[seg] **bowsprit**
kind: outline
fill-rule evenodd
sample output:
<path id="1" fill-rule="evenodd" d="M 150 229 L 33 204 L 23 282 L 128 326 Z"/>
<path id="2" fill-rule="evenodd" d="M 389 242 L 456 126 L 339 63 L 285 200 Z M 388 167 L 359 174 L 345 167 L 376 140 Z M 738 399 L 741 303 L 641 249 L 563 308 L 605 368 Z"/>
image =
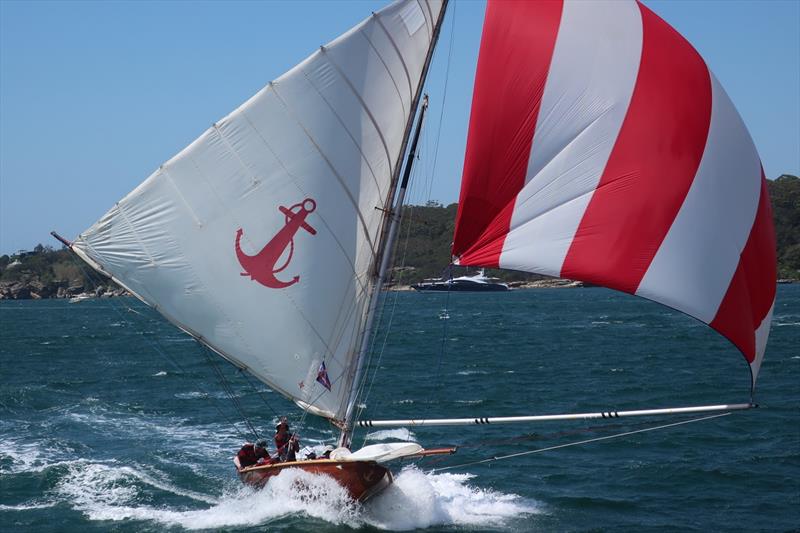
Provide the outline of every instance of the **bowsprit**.
<path id="1" fill-rule="evenodd" d="M 281 205 L 279 209 L 286 217 L 285 225 L 264 247 L 258 254 L 252 256 L 248 255 L 241 250 L 240 241 L 244 231 L 240 227 L 236 234 L 235 248 L 238 260 L 244 271 L 241 275 L 248 276 L 252 279 L 269 288 L 279 289 L 288 287 L 298 282 L 300 277 L 295 275 L 290 281 L 286 282 L 277 279 L 275 275 L 286 269 L 292 258 L 294 250 L 294 236 L 301 227 L 312 235 L 316 235 L 316 230 L 305 221 L 308 215 L 316 210 L 316 202 L 309 197 L 302 201 L 287 208 Z M 277 263 L 288 246 L 289 251 L 285 262 L 278 268 Z"/>

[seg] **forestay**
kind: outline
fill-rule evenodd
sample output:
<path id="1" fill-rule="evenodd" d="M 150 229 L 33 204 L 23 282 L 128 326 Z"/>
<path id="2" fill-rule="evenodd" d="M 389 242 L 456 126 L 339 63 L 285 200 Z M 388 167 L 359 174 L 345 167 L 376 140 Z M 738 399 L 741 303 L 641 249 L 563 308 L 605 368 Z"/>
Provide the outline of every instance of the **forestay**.
<path id="1" fill-rule="evenodd" d="M 654 300 L 701 320 L 734 342 L 750 364 L 753 386 L 764 354 L 775 296 L 776 261 L 773 228 L 765 180 L 756 149 L 736 109 L 701 57 L 684 38 L 640 2 L 601 1 L 489 2 L 481 43 L 453 252 L 460 264 L 513 269 L 587 281 Z"/>
<path id="2" fill-rule="evenodd" d="M 270 84 L 163 165 L 74 241 L 73 249 L 92 265 L 108 274 L 177 325 L 313 413 L 341 420 L 353 376 L 354 353 L 365 317 L 383 217 L 401 158 L 402 142 L 441 5 L 437 0 L 399 1 L 379 11 Z"/>

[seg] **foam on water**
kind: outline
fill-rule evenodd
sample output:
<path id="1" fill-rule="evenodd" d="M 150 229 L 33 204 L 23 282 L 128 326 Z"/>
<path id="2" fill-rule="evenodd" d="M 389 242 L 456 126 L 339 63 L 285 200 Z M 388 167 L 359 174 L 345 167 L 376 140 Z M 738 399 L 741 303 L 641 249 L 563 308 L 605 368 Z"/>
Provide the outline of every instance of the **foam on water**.
<path id="1" fill-rule="evenodd" d="M 456 525 L 473 526 L 490 525 L 497 526 L 512 518 L 541 512 L 535 503 L 513 494 L 505 494 L 472 486 L 467 482 L 475 476 L 468 474 L 439 474 L 425 473 L 414 467 L 407 467 L 396 477 L 393 485 L 366 505 L 364 515 L 365 523 L 383 529 L 398 531 L 437 526 Z"/>
<path id="2" fill-rule="evenodd" d="M 24 440 L 2 439 L 0 443 L 0 474 L 14 474 L 26 472 L 41 472 L 48 468 L 73 462 L 68 460 L 71 456 L 69 452 L 61 447 L 44 447 L 43 443 L 29 442 Z"/>
<path id="3" fill-rule="evenodd" d="M 188 529 L 207 529 L 264 525 L 290 515 L 299 515 L 333 524 L 354 527 L 371 526 L 385 530 L 398 531 L 435 526 L 460 525 L 499 525 L 509 519 L 539 512 L 534 503 L 512 494 L 505 494 L 470 486 L 471 475 L 425 473 L 413 467 L 406 468 L 397 476 L 393 485 L 365 505 L 351 500 L 346 491 L 330 477 L 290 469 L 271 479 L 262 490 L 241 486 L 218 497 L 203 495 L 176 487 L 167 482 L 129 467 L 118 468 L 103 464 L 76 464 L 57 486 L 58 499 L 65 500 L 92 520 L 132 520 L 151 521 L 170 527 L 178 526 Z M 155 507 L 142 502 L 140 487 L 142 483 L 210 504 L 208 508 L 196 509 Z"/>

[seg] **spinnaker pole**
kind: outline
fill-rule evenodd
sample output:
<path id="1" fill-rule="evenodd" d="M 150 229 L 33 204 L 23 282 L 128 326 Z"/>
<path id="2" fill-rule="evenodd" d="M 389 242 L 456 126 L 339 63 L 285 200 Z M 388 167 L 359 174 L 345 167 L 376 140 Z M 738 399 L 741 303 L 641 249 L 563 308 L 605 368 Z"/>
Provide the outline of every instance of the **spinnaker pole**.
<path id="1" fill-rule="evenodd" d="M 755 404 L 749 403 L 741 404 L 727 404 L 684 407 L 621 411 L 609 411 L 563 414 L 503 417 L 485 417 L 442 419 L 415 419 L 393 420 L 363 420 L 358 423 L 358 427 L 384 427 L 417 426 L 470 425 L 501 424 L 566 420 L 579 420 L 602 419 L 643 416 L 682 415 L 689 414 L 745 410 L 759 407 Z"/>

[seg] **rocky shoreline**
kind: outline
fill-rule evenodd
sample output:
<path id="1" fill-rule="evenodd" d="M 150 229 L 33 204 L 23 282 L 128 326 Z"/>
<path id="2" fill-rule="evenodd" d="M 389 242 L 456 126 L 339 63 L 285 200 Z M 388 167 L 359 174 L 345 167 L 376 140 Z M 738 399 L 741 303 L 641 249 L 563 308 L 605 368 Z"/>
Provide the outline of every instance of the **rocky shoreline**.
<path id="1" fill-rule="evenodd" d="M 31 281 L 12 281 L 0 282 L 0 300 L 11 300 L 66 299 L 78 297 L 106 297 L 129 296 L 128 292 L 121 288 L 112 286 L 85 287 L 84 285 L 72 283 L 68 281 L 57 281 L 45 282 L 35 280 Z"/>

